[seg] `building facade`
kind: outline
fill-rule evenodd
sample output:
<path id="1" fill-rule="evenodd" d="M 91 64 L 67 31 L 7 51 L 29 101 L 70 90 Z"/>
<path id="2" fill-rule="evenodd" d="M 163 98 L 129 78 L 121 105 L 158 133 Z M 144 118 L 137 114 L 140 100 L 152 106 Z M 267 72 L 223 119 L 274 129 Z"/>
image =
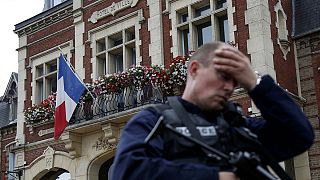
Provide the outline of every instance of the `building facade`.
<path id="1" fill-rule="evenodd" d="M 305 112 L 313 126 L 315 130 L 316 140 L 314 144 L 309 151 L 309 160 L 311 175 L 313 179 L 320 179 L 319 148 L 319 139 L 320 103 L 320 53 L 320 22 L 316 20 L 319 19 L 320 15 L 319 8 L 320 10 L 320 3 L 308 0 L 303 2 L 297 1 L 293 1 L 295 9 L 294 14 L 294 30 L 293 34 L 298 62 L 298 67 L 300 74 L 301 92 L 302 96 L 307 100 L 304 106 Z"/>
<path id="2" fill-rule="evenodd" d="M 71 179 L 107 179 L 108 174 L 122 129 L 128 120 L 146 104 L 157 100 L 158 95 L 154 88 L 135 91 L 130 89 L 123 90 L 120 94 L 103 94 L 95 99 L 88 101 L 84 100 L 78 107 L 68 127 L 58 141 L 53 141 L 53 120 L 51 115 L 40 120 L 31 115 L 27 117 L 25 111 L 37 104 L 45 103 L 47 98 L 52 96 L 56 90 L 57 60 L 61 52 L 70 61 L 80 78 L 87 83 L 93 83 L 101 76 L 126 71 L 132 66 L 169 65 L 172 58 L 183 55 L 196 49 L 203 44 L 215 40 L 224 41 L 232 44 L 250 57 L 253 68 L 263 74 L 269 74 L 303 107 L 305 111 L 309 111 L 304 98 L 302 84 L 306 78 L 298 61 L 300 49 L 295 47 L 295 42 L 292 38 L 293 28 L 293 5 L 291 1 L 279 0 L 275 1 L 259 0 L 120 0 L 108 1 L 104 0 L 67 0 L 60 3 L 27 20 L 15 25 L 15 33 L 19 36 L 18 59 L 19 65 L 17 125 L 16 142 L 15 147 L 11 151 L 15 156 L 15 170 L 22 170 L 24 179 L 55 179 L 60 175 L 66 173 L 70 174 Z M 294 179 L 316 179 L 311 172 L 314 164 L 309 157 L 309 151 L 282 164 Z M 259 112 L 243 90 L 237 89 L 233 98 L 242 104 L 246 113 L 253 116 L 259 116 Z M 313 114 L 311 118 L 315 127 L 320 125 L 314 119 Z M 318 94 L 316 104 L 320 101 Z"/>
<path id="3" fill-rule="evenodd" d="M 0 179 L 13 179 L 18 176 L 23 171 L 15 170 L 14 164 L 15 160 L 15 156 L 12 150 L 15 146 L 16 142 L 15 140 L 16 134 L 17 112 L 17 105 L 18 91 L 17 93 L 18 74 L 13 72 L 11 75 L 4 93 L 0 98 L 0 164 L 1 170 L 0 175 Z"/>

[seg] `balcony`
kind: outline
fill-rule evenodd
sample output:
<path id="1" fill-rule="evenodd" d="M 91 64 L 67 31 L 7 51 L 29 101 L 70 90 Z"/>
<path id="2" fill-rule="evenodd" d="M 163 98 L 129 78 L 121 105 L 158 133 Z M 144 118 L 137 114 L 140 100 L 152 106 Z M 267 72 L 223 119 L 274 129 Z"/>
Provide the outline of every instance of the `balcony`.
<path id="1" fill-rule="evenodd" d="M 185 57 L 179 56 L 173 59 L 169 67 L 157 66 L 146 67 L 142 66 L 133 67 L 124 72 L 105 75 L 100 77 L 91 84 L 86 84 L 88 91 L 82 95 L 70 121 L 61 138 L 66 143 L 66 147 L 69 151 L 70 155 L 77 156 L 81 154 L 80 146 L 81 142 L 86 140 L 90 136 L 95 136 L 97 140 L 97 149 L 114 147 L 114 142 L 116 142 L 120 136 L 120 132 L 127 122 L 134 114 L 138 113 L 141 109 L 150 104 L 164 102 L 167 96 L 176 95 L 181 95 L 183 88 L 184 88 L 187 74 L 187 65 L 190 55 L 186 55 Z M 56 96 L 54 92 L 39 104 L 25 109 L 24 114 L 27 126 L 32 132 L 35 127 L 40 130 L 44 124 L 53 124 L 56 100 Z M 52 131 L 52 128 L 46 130 L 47 134 Z"/>
<path id="2" fill-rule="evenodd" d="M 167 97 L 163 96 L 160 90 L 150 85 L 149 85 L 139 89 L 132 87 L 128 87 L 120 92 L 108 94 L 102 94 L 93 99 L 90 97 L 86 99 L 79 103 L 76 109 L 74 114 L 69 123 L 69 125 L 79 124 L 84 122 L 93 120 L 104 119 L 117 116 L 117 115 L 126 113 L 127 112 L 138 111 L 141 107 L 149 104 L 158 103 L 164 102 Z"/>

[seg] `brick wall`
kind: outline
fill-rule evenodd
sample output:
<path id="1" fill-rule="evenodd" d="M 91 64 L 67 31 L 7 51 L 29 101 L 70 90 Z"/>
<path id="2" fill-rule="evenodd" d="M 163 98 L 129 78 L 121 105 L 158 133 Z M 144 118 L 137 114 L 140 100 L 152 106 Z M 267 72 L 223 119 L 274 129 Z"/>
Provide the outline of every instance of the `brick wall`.
<path id="1" fill-rule="evenodd" d="M 171 53 L 172 41 L 172 37 L 170 36 L 170 32 L 172 28 L 172 23 L 169 18 L 169 11 L 167 14 L 163 14 L 162 17 L 163 35 L 163 46 L 164 58 L 165 66 L 168 67 L 169 67 L 171 61 L 169 61 L 173 58 L 173 54 Z M 163 13 L 166 9 L 166 5 L 165 1 L 161 1 L 162 3 L 162 11 Z"/>
<path id="2" fill-rule="evenodd" d="M 299 66 L 300 74 L 302 95 L 307 101 L 304 105 L 303 109 L 310 121 L 314 129 L 316 137 L 315 142 L 308 152 L 309 154 L 309 159 L 311 174 L 312 179 L 320 179 L 320 162 L 319 164 L 320 153 L 319 149 L 320 145 L 319 119 L 320 105 L 320 73 L 317 69 L 320 65 L 320 52 L 320 33 L 316 33 L 302 38 L 297 40 L 296 44 L 297 46 L 297 54 Z"/>
<path id="3" fill-rule="evenodd" d="M 1 130 L 1 144 L 0 148 L 1 158 L 1 162 L 0 166 L 1 172 L 1 178 L 4 179 L 8 176 L 6 175 L 2 172 L 8 170 L 9 161 L 8 157 L 9 153 L 8 149 L 5 149 L 5 146 L 14 141 L 15 141 L 16 131 L 16 127 L 8 127 L 10 128 L 5 128 Z"/>
<path id="4" fill-rule="evenodd" d="M 37 148 L 33 148 L 25 151 L 25 160 L 27 164 L 29 164 L 34 161 L 34 160 L 42 155 L 43 155 L 45 149 L 46 151 L 47 147 L 46 145 L 43 145 Z M 60 144 L 49 145 L 56 151 L 60 151 L 69 152 L 64 149 L 65 145 L 64 143 L 60 143 Z"/>
<path id="5" fill-rule="evenodd" d="M 42 130 L 52 128 L 54 127 L 54 123 L 52 122 L 53 123 L 49 123 L 41 126 L 35 127 L 32 128 L 32 130 L 28 128 L 25 129 L 26 143 L 29 143 L 36 142 L 50 138 L 54 137 L 53 136 L 53 133 L 48 134 L 43 136 L 39 136 L 38 134 L 40 130 Z"/>
<path id="6" fill-rule="evenodd" d="M 274 9 L 275 5 L 280 1 L 273 1 L 269 0 L 269 5 L 270 3 L 269 9 L 271 13 L 271 33 L 274 49 L 274 65 L 276 73 L 277 78 L 277 82 L 284 88 L 288 89 L 291 92 L 297 94 L 298 92 L 297 82 L 296 75 L 295 59 L 294 50 L 294 46 L 293 41 L 291 37 L 292 31 L 292 14 L 291 1 L 285 0 L 281 0 L 283 9 L 284 10 L 287 17 L 286 26 L 287 24 L 288 36 L 288 40 L 290 43 L 290 50 L 288 54 L 286 56 L 286 60 L 284 59 L 283 54 L 277 41 L 278 41 L 278 28 L 276 27 L 277 15 Z"/>
<path id="7" fill-rule="evenodd" d="M 238 43 L 238 47 L 240 51 L 246 54 L 248 54 L 247 47 L 247 41 L 249 38 L 249 32 L 248 25 L 245 24 L 245 12 L 247 8 L 247 6 L 246 1 L 233 0 L 232 3 L 233 5 L 231 6 L 235 7 L 235 12 L 233 15 L 234 23 L 237 27 L 237 31 L 235 33 L 235 43 Z"/>

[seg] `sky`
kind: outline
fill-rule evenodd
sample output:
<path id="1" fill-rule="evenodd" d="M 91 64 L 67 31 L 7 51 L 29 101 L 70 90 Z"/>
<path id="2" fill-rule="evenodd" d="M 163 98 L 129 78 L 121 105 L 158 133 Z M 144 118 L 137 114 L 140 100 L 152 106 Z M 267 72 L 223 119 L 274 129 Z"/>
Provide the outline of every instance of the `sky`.
<path id="1" fill-rule="evenodd" d="M 42 12 L 44 5 L 44 0 L 7 0 L 5 1 L 1 1 L 0 12 L 0 21 L 1 25 L 0 32 L 0 40 L 3 40 L 0 44 L 0 54 L 1 59 L 0 72 L 0 96 L 4 95 L 4 92 L 8 83 L 10 76 L 12 72 L 18 72 L 18 53 L 16 50 L 18 47 L 18 36 L 13 32 L 15 23 L 17 24 Z"/>

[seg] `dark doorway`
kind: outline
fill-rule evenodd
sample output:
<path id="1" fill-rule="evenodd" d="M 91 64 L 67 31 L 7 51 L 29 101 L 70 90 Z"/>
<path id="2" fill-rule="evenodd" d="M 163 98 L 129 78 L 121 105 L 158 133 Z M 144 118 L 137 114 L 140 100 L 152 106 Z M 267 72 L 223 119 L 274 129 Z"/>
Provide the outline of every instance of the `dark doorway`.
<path id="1" fill-rule="evenodd" d="M 114 160 L 114 158 L 112 158 L 108 160 L 101 165 L 99 172 L 99 180 L 108 180 L 108 175 L 109 169 L 112 164 Z"/>

